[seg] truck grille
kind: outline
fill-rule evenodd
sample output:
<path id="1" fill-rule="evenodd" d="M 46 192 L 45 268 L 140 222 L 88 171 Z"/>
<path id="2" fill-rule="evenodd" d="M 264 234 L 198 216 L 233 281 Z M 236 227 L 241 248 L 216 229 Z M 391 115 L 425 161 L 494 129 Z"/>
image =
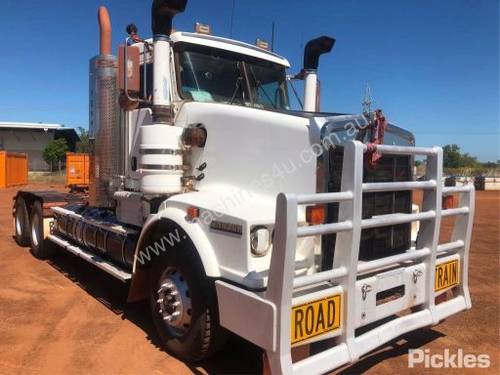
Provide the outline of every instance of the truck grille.
<path id="1" fill-rule="evenodd" d="M 411 247 L 411 224 L 397 225 L 363 230 L 361 236 L 359 260 L 372 260 L 403 252 Z M 412 191 L 397 192 L 363 193 L 362 218 L 367 219 L 374 216 L 395 213 L 411 213 L 412 205 Z M 364 182 L 385 182 L 412 181 L 411 164 L 411 156 L 384 155 L 379 161 L 376 168 L 372 170 L 365 168 L 363 178 Z M 338 192 L 341 188 L 343 157 L 343 150 L 340 146 L 329 152 L 329 172 L 326 176 L 328 192 Z M 332 203 L 327 209 L 328 222 L 338 222 L 338 203 Z M 327 252 L 335 247 L 335 235 L 323 236 L 323 251 Z M 333 254 L 326 256 L 326 264 L 330 264 L 333 259 Z"/>

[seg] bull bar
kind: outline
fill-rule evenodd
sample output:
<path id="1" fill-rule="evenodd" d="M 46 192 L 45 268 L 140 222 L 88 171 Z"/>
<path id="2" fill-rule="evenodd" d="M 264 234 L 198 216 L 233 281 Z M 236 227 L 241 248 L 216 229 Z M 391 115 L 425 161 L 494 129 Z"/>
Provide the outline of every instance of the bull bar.
<path id="1" fill-rule="evenodd" d="M 250 291 L 221 280 L 216 281 L 220 319 L 223 326 L 265 350 L 272 374 L 303 374 L 324 373 L 349 363 L 354 363 L 362 356 L 405 333 L 438 323 L 446 317 L 471 307 L 468 283 L 468 259 L 474 212 L 474 186 L 442 187 L 442 149 L 438 147 L 426 148 L 379 145 L 376 150 L 382 154 L 426 156 L 427 162 L 426 181 L 363 183 L 363 164 L 367 146 L 357 141 L 349 141 L 344 148 L 344 162 L 340 192 L 302 195 L 292 194 L 279 194 L 277 198 L 275 230 L 267 288 L 264 292 Z M 339 328 L 320 337 L 304 341 L 300 345 L 332 338 L 333 345 L 293 364 L 291 353 L 291 308 L 295 306 L 337 294 L 342 297 Z M 361 229 L 415 222 L 421 222 L 416 246 L 403 253 L 365 262 L 359 260 Z M 333 266 L 331 270 L 295 277 L 296 238 L 337 233 Z M 362 220 L 362 192 L 404 191 L 405 190 L 423 190 L 422 212 L 409 214 L 401 213 L 377 216 Z M 459 259 L 460 282 L 452 299 L 436 304 L 435 297 L 445 291 L 435 292 L 435 266 L 455 259 Z M 298 226 L 298 206 L 331 203 L 339 202 L 339 222 L 307 226 Z M 388 303 L 377 305 L 376 293 L 398 285 L 405 285 L 405 292 L 402 297 Z M 439 244 L 441 217 L 456 216 L 451 241 Z M 442 197 L 459 193 L 458 208 L 442 209 Z M 366 328 L 360 335 L 356 330 L 362 327 Z M 380 323 L 374 328 L 370 328 L 369 323 Z M 410 309 L 410 313 L 395 315 Z"/>

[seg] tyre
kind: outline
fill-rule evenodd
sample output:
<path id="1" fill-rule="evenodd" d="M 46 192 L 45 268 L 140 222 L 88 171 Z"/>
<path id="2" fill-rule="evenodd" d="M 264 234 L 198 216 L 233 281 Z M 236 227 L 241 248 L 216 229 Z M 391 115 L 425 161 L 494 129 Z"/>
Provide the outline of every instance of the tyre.
<path id="1" fill-rule="evenodd" d="M 30 219 L 30 226 L 31 252 L 36 258 L 41 259 L 49 259 L 53 257 L 56 253 L 56 249 L 54 245 L 49 241 L 44 238 L 43 210 L 41 202 L 37 201 L 33 204 L 31 212 Z"/>
<path id="2" fill-rule="evenodd" d="M 165 349 L 181 359 L 190 362 L 196 362 L 210 357 L 222 346 L 226 339 L 227 333 L 219 324 L 215 287 L 213 281 L 207 278 L 194 248 L 190 246 L 179 248 L 172 248 L 164 257 L 161 262 L 153 267 L 153 276 L 151 281 L 150 300 L 150 306 L 153 320 L 159 336 Z"/>
<path id="3" fill-rule="evenodd" d="M 14 224 L 15 230 L 15 239 L 18 245 L 25 247 L 30 245 L 30 225 L 29 216 L 26 203 L 24 199 L 19 196 L 16 201 L 15 208 Z"/>

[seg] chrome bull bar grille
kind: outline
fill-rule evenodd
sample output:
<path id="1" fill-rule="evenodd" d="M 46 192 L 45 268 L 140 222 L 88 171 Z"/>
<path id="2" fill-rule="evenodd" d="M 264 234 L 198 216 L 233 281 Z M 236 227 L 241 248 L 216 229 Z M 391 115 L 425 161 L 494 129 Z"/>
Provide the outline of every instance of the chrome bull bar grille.
<path id="1" fill-rule="evenodd" d="M 411 224 L 401 224 L 392 226 L 364 229 L 361 233 L 359 256 L 361 260 L 370 260 L 396 254 L 406 251 L 411 245 Z M 363 192 L 362 219 L 393 213 L 412 213 L 412 190 L 372 191 L 367 190 Z M 378 160 L 376 168 L 364 167 L 363 183 L 377 182 L 392 182 L 413 181 L 412 174 L 413 157 L 408 155 L 398 155 L 384 154 L 382 158 Z M 324 192 L 337 192 L 341 191 L 343 157 L 343 146 L 331 148 L 322 160 L 322 171 L 325 181 L 322 185 L 324 186 Z M 332 266 L 336 237 L 334 233 L 322 237 L 322 269 L 325 270 Z M 333 222 L 338 221 L 338 203 L 325 204 L 328 221 Z"/>
<path id="2" fill-rule="evenodd" d="M 222 325 L 266 350 L 272 373 L 301 374 L 324 373 L 345 364 L 355 362 L 363 355 L 406 332 L 437 323 L 448 316 L 471 307 L 467 278 L 468 258 L 474 211 L 474 187 L 442 187 L 442 149 L 390 146 L 378 146 L 378 152 L 405 155 L 422 155 L 427 157 L 427 180 L 383 183 L 363 183 L 363 165 L 366 146 L 355 140 L 345 145 L 341 192 L 304 195 L 280 194 L 277 199 L 275 233 L 267 290 L 258 294 L 221 281 L 216 282 L 220 315 Z M 321 336 L 300 342 L 300 345 L 329 338 L 336 337 L 334 346 L 292 364 L 291 308 L 332 295 L 341 295 L 340 322 L 338 328 Z M 416 247 L 399 254 L 364 262 L 359 260 L 360 237 L 362 229 L 415 222 L 420 221 L 420 229 Z M 296 239 L 301 237 L 330 234 L 337 233 L 332 269 L 296 278 L 294 274 Z M 416 213 L 391 214 L 362 219 L 362 192 L 417 190 L 423 190 L 422 212 Z M 297 226 L 298 205 L 339 202 L 339 222 L 310 226 Z M 436 305 L 435 274 L 436 265 L 459 261 L 460 282 L 455 297 Z M 439 244 L 441 217 L 457 216 L 450 242 Z M 404 289 L 404 296 L 389 303 L 377 305 L 377 293 L 396 288 Z M 442 210 L 442 196 L 460 193 L 458 208 Z M 413 307 L 412 313 L 396 317 L 371 329 L 365 329 L 369 323 L 378 322 Z M 358 334 L 359 328 L 363 328 L 364 333 Z"/>

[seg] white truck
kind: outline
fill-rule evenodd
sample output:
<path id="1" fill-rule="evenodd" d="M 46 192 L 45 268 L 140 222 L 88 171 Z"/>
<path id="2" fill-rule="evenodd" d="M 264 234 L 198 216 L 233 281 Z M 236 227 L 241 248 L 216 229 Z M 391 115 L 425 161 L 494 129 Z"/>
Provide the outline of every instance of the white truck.
<path id="1" fill-rule="evenodd" d="M 99 8 L 100 54 L 90 61 L 90 131 L 94 144 L 89 198 L 50 191 L 20 191 L 15 198 L 13 213 L 17 243 L 31 247 L 32 255 L 45 260 L 60 250 L 71 252 L 129 285 L 129 302 L 149 299 L 154 323 L 167 351 L 192 362 L 206 358 L 220 347 L 229 330 L 264 349 L 272 373 L 323 373 L 359 359 L 363 355 L 406 332 L 436 324 L 452 314 L 472 307 L 467 283 L 468 258 L 474 207 L 474 187 L 442 187 L 442 149 L 416 147 L 412 134 L 387 122 L 380 110 L 356 115 L 318 112 L 318 58 L 332 49 L 335 40 L 324 36 L 307 43 L 301 74 L 287 76 L 288 61 L 260 44 L 256 46 L 211 35 L 208 26 L 197 24 L 195 33 L 172 30 L 172 18 L 185 9 L 187 0 L 154 0 L 152 8 L 152 39 L 141 40 L 134 25 L 127 27 L 128 36 L 115 58 L 111 48 L 111 25 L 106 8 Z M 291 111 L 288 91 L 294 79 L 304 79 L 303 111 Z M 442 217 L 455 216 L 455 227 L 450 242 L 438 242 Z M 427 179 L 415 182 L 412 172 L 415 154 L 426 157 Z M 308 357 L 292 362 L 291 348 L 312 344 L 316 347 Z M 421 210 L 411 210 L 413 190 L 423 190 Z M 457 207 L 442 207 L 443 196 L 460 195 Z M 411 239 L 411 225 L 420 222 L 417 238 Z"/>

